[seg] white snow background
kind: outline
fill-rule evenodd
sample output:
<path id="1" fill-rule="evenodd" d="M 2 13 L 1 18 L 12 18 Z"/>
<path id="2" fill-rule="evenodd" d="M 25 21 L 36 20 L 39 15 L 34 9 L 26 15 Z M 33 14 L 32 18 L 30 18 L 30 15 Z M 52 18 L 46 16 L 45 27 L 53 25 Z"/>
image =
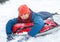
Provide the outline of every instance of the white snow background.
<path id="1" fill-rule="evenodd" d="M 6 28 L 5 29 L 6 25 L 6 24 L 8 20 L 14 18 L 18 16 L 18 11 L 17 10 L 19 6 L 23 4 L 27 4 L 29 8 L 30 7 L 33 11 L 37 12 L 42 11 L 47 11 L 51 13 L 53 13 L 58 12 L 60 15 L 60 0 L 9 0 L 11 1 L 7 1 L 5 4 L 1 5 L 0 3 L 0 42 L 6 42 L 6 36 L 7 38 L 6 34 L 6 30 L 5 32 Z M 57 32 L 49 35 L 47 35 L 42 37 L 32 38 L 26 42 L 60 42 L 60 31 Z M 11 42 L 17 42 L 17 40 L 13 41 Z M 60 18 L 59 17 L 59 19 L 60 19 Z"/>

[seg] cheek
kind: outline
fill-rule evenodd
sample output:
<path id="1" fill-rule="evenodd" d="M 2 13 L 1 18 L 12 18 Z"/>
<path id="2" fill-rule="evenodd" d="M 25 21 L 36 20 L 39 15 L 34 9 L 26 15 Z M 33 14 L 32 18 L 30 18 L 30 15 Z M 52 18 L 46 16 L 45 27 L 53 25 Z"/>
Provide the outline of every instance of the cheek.
<path id="1" fill-rule="evenodd" d="M 22 15 L 21 18 L 23 19 Z"/>
<path id="2" fill-rule="evenodd" d="M 26 15 L 27 19 L 29 16 L 30 15 Z"/>

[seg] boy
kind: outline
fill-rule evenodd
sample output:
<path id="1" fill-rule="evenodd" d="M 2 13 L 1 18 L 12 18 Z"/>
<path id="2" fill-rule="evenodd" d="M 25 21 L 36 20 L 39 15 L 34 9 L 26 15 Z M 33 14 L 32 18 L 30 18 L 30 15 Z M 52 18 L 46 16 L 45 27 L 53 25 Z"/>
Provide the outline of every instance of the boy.
<path id="1" fill-rule="evenodd" d="M 24 5 L 22 5 L 18 9 L 19 14 L 18 14 L 18 18 L 15 18 L 8 21 L 8 23 L 6 24 L 6 34 L 7 34 L 7 40 L 12 40 L 14 38 L 12 37 L 12 26 L 17 23 L 22 23 L 24 25 L 23 23 L 29 23 L 29 22 L 33 22 L 34 25 L 31 28 L 33 28 L 28 32 L 28 34 L 22 39 L 22 42 L 25 39 L 25 40 L 28 40 L 30 37 L 34 37 L 36 34 L 38 34 L 38 33 L 42 28 L 44 26 L 44 23 L 43 20 L 48 18 L 44 18 L 48 16 L 45 16 L 45 17 L 43 16 L 45 14 L 46 15 L 46 14 L 51 14 L 47 12 L 41 12 L 37 14 L 37 13 L 34 12 L 31 9 L 27 7 L 27 5 L 24 4 Z M 38 14 L 44 14 L 42 16 Z M 44 17 L 43 19 L 42 17 Z M 50 15 L 48 17 L 49 17 Z"/>

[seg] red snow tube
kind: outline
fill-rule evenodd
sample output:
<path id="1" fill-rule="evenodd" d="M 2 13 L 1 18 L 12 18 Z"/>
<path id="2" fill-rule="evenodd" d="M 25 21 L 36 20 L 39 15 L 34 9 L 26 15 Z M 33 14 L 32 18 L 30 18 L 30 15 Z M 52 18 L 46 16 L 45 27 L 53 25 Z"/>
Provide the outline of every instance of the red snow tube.
<path id="1" fill-rule="evenodd" d="M 21 24 L 23 23 L 18 23 L 13 26 L 12 31 L 14 33 L 18 33 L 27 32 L 32 28 L 29 28 L 33 26 L 33 25 L 32 21 L 31 23 L 27 23 Z"/>
<path id="2" fill-rule="evenodd" d="M 12 29 L 13 34 L 14 33 L 19 33 L 17 34 L 25 32 L 29 32 L 31 28 L 33 25 L 33 23 L 27 23 L 21 24 L 23 23 L 18 23 L 14 25 Z M 44 26 L 40 31 L 41 33 L 53 28 L 57 26 L 58 25 L 54 22 L 50 20 L 44 20 L 45 25 Z"/>

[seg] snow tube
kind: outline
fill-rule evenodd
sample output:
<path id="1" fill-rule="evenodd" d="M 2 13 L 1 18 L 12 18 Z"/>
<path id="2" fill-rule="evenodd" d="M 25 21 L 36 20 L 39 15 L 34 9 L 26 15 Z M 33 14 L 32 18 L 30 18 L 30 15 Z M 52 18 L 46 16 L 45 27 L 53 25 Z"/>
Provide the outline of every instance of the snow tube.
<path id="1" fill-rule="evenodd" d="M 32 23 L 27 23 L 21 24 L 23 23 L 18 23 L 14 25 L 12 29 L 12 31 L 15 35 L 16 32 L 17 34 L 25 32 L 29 32 L 31 28 L 34 24 Z M 59 26 L 56 24 L 58 23 L 53 22 L 55 21 L 49 20 L 44 20 L 45 25 L 44 26 L 39 32 L 40 33 L 42 33 L 54 28 L 55 27 Z"/>

